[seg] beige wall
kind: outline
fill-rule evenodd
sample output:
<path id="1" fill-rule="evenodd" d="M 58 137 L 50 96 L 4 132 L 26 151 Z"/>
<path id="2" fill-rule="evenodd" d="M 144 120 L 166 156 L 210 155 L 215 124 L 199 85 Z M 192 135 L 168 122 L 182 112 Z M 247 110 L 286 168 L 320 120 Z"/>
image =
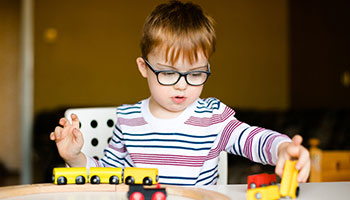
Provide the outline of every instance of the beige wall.
<path id="1" fill-rule="evenodd" d="M 19 125 L 18 92 L 18 77 L 19 59 L 18 61 L 19 53 L 19 1 L 15 0 L 1 0 L 0 3 L 0 162 L 3 162 L 8 168 L 19 169 L 20 167 L 20 148 L 18 148 L 20 143 L 19 135 L 19 131 L 20 123 Z"/>
<path id="2" fill-rule="evenodd" d="M 146 16 L 150 13 L 154 6 L 163 1 L 150 0 L 124 1 L 111 1 L 77 0 L 73 1 L 63 0 L 36 0 L 35 17 L 35 112 L 47 109 L 51 109 L 61 106 L 82 106 L 119 105 L 125 103 L 134 103 L 149 96 L 149 92 L 145 80 L 140 76 L 136 66 L 135 59 L 140 53 L 139 47 L 142 25 Z M 264 1 L 228 1 L 196 0 L 217 20 L 217 33 L 218 41 L 217 50 L 212 59 L 212 67 L 213 73 L 206 85 L 202 97 L 214 96 L 234 107 L 263 109 L 270 108 L 285 109 L 288 105 L 288 95 L 287 62 L 288 58 L 287 37 L 287 1 L 274 0 Z M 49 42 L 44 39 L 44 32 L 51 27 L 57 31 L 57 39 Z"/>

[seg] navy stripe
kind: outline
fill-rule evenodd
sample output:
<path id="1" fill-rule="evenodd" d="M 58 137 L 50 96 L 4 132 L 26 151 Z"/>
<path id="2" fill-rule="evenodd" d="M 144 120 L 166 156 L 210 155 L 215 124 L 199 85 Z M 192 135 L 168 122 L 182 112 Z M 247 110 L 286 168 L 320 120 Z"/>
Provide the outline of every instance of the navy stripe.
<path id="1" fill-rule="evenodd" d="M 214 100 L 215 99 L 208 99 L 207 103 L 207 107 L 211 106 L 210 105 Z"/>
<path id="2" fill-rule="evenodd" d="M 108 164 L 109 165 L 113 166 L 114 167 L 119 167 L 115 165 L 108 162 L 106 159 L 108 159 L 118 163 L 122 166 L 124 165 L 121 161 L 114 159 L 109 156 L 108 157 L 105 153 L 105 157 L 100 160 Z M 115 155 L 110 152 L 111 151 L 105 150 L 104 151 L 104 152 L 108 152 L 115 156 Z M 118 158 L 117 155 L 116 157 Z"/>
<path id="3" fill-rule="evenodd" d="M 218 172 L 216 169 L 212 174 L 208 176 L 198 180 L 196 183 L 196 184 L 207 180 L 212 179 L 210 182 L 212 182 L 217 176 Z"/>
<path id="4" fill-rule="evenodd" d="M 197 113 L 212 113 L 214 111 L 210 110 L 198 111 L 195 110 L 194 112 Z"/>
<path id="5" fill-rule="evenodd" d="M 261 159 L 261 154 L 260 156 L 261 152 L 260 150 L 261 146 L 260 148 L 261 143 L 261 139 L 262 137 L 259 138 L 258 147 L 258 155 L 261 163 L 262 162 L 264 161 Z"/>
<path id="6" fill-rule="evenodd" d="M 116 144 L 122 143 L 120 142 L 122 141 L 117 141 L 112 138 L 112 141 Z"/>
<path id="7" fill-rule="evenodd" d="M 218 102 L 213 102 L 210 108 L 213 109 L 219 109 L 220 105 L 220 103 Z"/>
<path id="8" fill-rule="evenodd" d="M 159 176 L 159 178 L 174 179 L 189 180 L 195 180 L 198 178 L 196 177 L 184 177 L 170 176 Z"/>
<path id="9" fill-rule="evenodd" d="M 169 185 L 185 186 L 194 186 L 194 184 L 184 184 L 178 183 L 164 182 L 159 182 L 160 184 Z"/>
<path id="10" fill-rule="evenodd" d="M 216 178 L 213 179 L 209 182 L 203 185 L 211 185 L 213 181 L 214 183 L 214 181 L 218 179 Z"/>
<path id="11" fill-rule="evenodd" d="M 180 136 L 184 136 L 194 138 L 203 138 L 216 137 L 217 135 L 218 134 L 205 135 L 201 135 L 195 136 L 197 135 L 192 135 L 181 133 L 165 133 L 157 132 L 153 132 L 151 133 L 142 133 L 138 134 L 130 133 L 123 133 L 124 135 L 135 136 L 143 136 L 158 135 L 162 135 L 166 136 L 167 135 Z"/>
<path id="12" fill-rule="evenodd" d="M 125 158 L 123 158 L 126 163 L 130 166 L 132 166 L 130 162 Z M 125 165 L 124 164 L 124 166 L 125 166 Z"/>
<path id="13" fill-rule="evenodd" d="M 118 132 L 122 133 L 121 129 L 116 125 L 118 124 L 115 124 L 114 128 L 115 126 L 115 128 Z"/>
<path id="14" fill-rule="evenodd" d="M 110 151 L 111 150 L 105 149 L 104 152 L 106 157 L 123 165 L 124 164 L 120 161 L 119 160 L 123 160 L 123 158 L 119 157 Z M 112 158 L 111 157 L 106 155 L 106 153 L 109 153 L 117 158 L 118 160 Z"/>
<path id="15" fill-rule="evenodd" d="M 151 142 L 154 141 L 171 142 L 179 142 L 183 143 L 198 144 L 210 144 L 214 142 L 215 141 L 201 141 L 197 142 L 193 141 L 180 140 L 174 139 L 124 139 L 124 141 L 134 141 L 138 142 L 145 141 Z"/>
<path id="16" fill-rule="evenodd" d="M 103 158 L 104 159 L 100 159 L 109 166 L 115 167 L 116 168 L 120 167 L 118 166 L 113 164 L 108 162 L 108 161 Z"/>
<path id="17" fill-rule="evenodd" d="M 268 138 L 272 135 L 274 134 L 272 133 L 268 135 L 265 139 L 263 143 L 262 148 L 263 149 L 265 145 Z M 264 153 L 262 153 L 263 157 L 264 157 L 265 163 L 268 163 Z"/>
<path id="18" fill-rule="evenodd" d="M 118 110 L 122 110 L 135 109 L 141 109 L 141 107 L 139 106 L 132 106 L 128 107 L 119 107 Z"/>
<path id="19" fill-rule="evenodd" d="M 217 169 L 218 165 L 217 165 L 213 168 L 200 173 L 199 176 L 200 176 L 207 173 L 211 172 Z"/>
<path id="20" fill-rule="evenodd" d="M 238 144 L 238 149 L 241 157 L 242 155 L 243 157 L 242 151 L 240 145 L 240 141 L 243 134 L 249 127 L 248 127 L 242 131 L 239 137 Z"/>
<path id="21" fill-rule="evenodd" d="M 198 106 L 195 108 L 200 109 L 207 109 L 209 107 L 205 106 Z"/>
<path id="22" fill-rule="evenodd" d="M 235 155 L 239 155 L 238 154 L 235 148 L 235 144 L 234 143 L 232 150 L 233 148 L 233 150 L 235 154 Z"/>
<path id="23" fill-rule="evenodd" d="M 125 113 L 121 112 L 117 112 L 117 114 L 124 115 L 134 114 L 137 113 L 141 113 L 141 111 L 133 111 L 131 112 L 127 112 Z"/>
<path id="24" fill-rule="evenodd" d="M 113 133 L 120 141 L 124 141 L 124 138 L 119 137 L 115 131 L 113 131 Z"/>
<path id="25" fill-rule="evenodd" d="M 177 149 L 193 150 L 208 150 L 212 149 L 210 147 L 196 148 L 185 147 L 173 146 L 168 146 L 152 145 L 126 145 L 127 149 L 129 147 L 135 147 L 139 148 L 137 147 L 148 148 L 167 148 L 172 149 L 170 148 Z"/>
<path id="26" fill-rule="evenodd" d="M 198 104 L 204 105 L 206 103 L 200 102 L 202 101 L 198 101 L 197 100 Z"/>

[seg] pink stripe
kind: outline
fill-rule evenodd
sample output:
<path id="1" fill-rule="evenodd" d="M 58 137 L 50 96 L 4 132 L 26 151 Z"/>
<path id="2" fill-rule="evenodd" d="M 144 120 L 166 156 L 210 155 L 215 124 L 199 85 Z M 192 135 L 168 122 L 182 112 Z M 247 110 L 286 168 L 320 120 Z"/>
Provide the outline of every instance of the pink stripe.
<path id="1" fill-rule="evenodd" d="M 246 140 L 244 147 L 243 152 L 248 158 L 248 159 L 253 160 L 252 155 L 252 144 L 254 136 L 265 129 L 258 127 L 256 128 L 252 131 L 249 134 Z"/>
<path id="2" fill-rule="evenodd" d="M 126 147 L 125 146 L 122 148 L 118 148 L 110 144 L 107 146 L 112 149 L 122 153 L 126 152 Z"/>
<path id="3" fill-rule="evenodd" d="M 199 167 L 203 166 L 203 163 L 195 164 L 191 163 L 175 162 L 171 162 L 170 160 L 168 161 L 164 160 L 166 161 L 160 161 L 156 162 L 149 160 L 143 160 L 145 161 L 140 161 L 136 162 L 136 160 L 134 163 L 144 164 L 157 165 L 166 165 L 177 166 L 194 167 Z"/>
<path id="4" fill-rule="evenodd" d="M 141 126 L 147 124 L 147 123 L 144 119 L 143 117 L 134 118 L 130 119 L 120 117 L 118 118 L 118 122 L 120 125 L 135 126 Z"/>
<path id="5" fill-rule="evenodd" d="M 185 123 L 186 124 L 195 126 L 206 127 L 210 126 L 214 124 L 220 123 L 224 121 L 231 116 L 235 114 L 234 110 L 228 107 L 225 107 L 225 109 L 223 113 L 219 114 L 213 114 L 213 116 L 211 117 L 201 117 L 203 118 L 191 116 Z"/>
<path id="6" fill-rule="evenodd" d="M 205 158 L 205 156 L 190 156 L 172 155 L 152 154 L 131 153 L 130 155 L 134 163 L 147 164 L 167 165 L 180 166 L 188 166 L 199 167 L 203 165 Z"/>
<path id="7" fill-rule="evenodd" d="M 210 151 L 206 159 L 207 160 L 209 160 L 218 157 L 221 151 L 224 150 L 234 130 L 242 124 L 243 123 L 237 120 L 232 120 L 227 124 L 223 130 L 219 143 L 219 145 L 215 148 L 210 150 Z"/>
<path id="8" fill-rule="evenodd" d="M 176 155 L 152 154 L 147 154 L 135 153 L 131 153 L 132 158 L 156 159 L 167 159 L 184 160 L 198 160 L 203 161 L 205 157 L 206 156 L 190 156 Z"/>

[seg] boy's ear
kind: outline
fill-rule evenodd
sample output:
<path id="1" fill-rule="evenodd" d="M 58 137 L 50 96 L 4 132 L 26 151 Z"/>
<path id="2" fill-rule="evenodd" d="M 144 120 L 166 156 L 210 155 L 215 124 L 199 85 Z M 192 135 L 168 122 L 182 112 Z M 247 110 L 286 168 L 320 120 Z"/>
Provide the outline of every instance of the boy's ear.
<path id="1" fill-rule="evenodd" d="M 139 57 L 136 59 L 136 62 L 138 66 L 138 68 L 141 74 L 144 78 L 147 78 L 147 67 L 145 62 L 143 58 Z"/>

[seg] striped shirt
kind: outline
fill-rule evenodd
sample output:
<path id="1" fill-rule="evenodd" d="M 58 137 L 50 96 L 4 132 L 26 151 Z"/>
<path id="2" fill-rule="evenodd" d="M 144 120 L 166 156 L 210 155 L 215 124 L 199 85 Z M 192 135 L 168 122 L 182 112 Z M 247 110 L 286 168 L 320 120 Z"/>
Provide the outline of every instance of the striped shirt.
<path id="1" fill-rule="evenodd" d="M 98 160 L 88 157 L 88 167 L 96 166 L 111 167 L 135 167 L 158 168 L 159 174 L 159 181 L 161 184 L 182 185 L 205 185 L 216 184 L 218 173 L 218 156 L 222 150 L 235 155 L 243 156 L 255 162 L 273 165 L 276 163 L 277 155 L 277 149 L 279 144 L 286 141 L 291 141 L 290 138 L 277 132 L 255 126 L 251 126 L 236 119 L 234 110 L 224 104 L 217 99 L 213 98 L 199 99 L 189 106 L 177 117 L 173 119 L 162 119 L 156 118 L 150 113 L 149 106 L 149 98 L 133 105 L 123 105 L 117 108 L 117 113 L 118 119 L 113 131 L 113 137 L 108 146 L 104 151 L 105 155 L 102 159 Z"/>

